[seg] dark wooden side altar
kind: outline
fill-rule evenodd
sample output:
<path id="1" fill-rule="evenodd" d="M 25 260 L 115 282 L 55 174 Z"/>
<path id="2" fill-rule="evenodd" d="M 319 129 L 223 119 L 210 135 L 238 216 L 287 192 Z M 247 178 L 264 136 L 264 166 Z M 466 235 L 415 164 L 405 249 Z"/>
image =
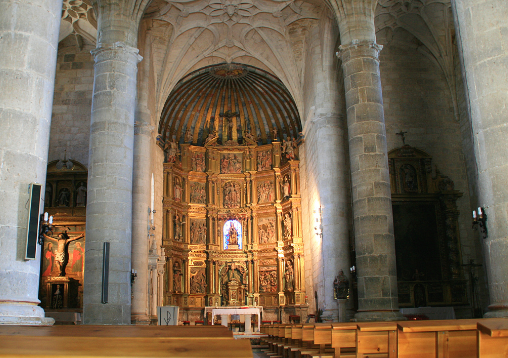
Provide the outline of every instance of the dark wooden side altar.
<path id="1" fill-rule="evenodd" d="M 204 146 L 181 144 L 178 152 L 176 143 L 170 143 L 164 166 L 164 217 L 163 244 L 166 256 L 164 303 L 190 309 L 208 306 L 254 306 L 275 307 L 305 304 L 303 245 L 301 227 L 301 201 L 299 185 L 299 163 L 297 159 L 295 142 L 288 141 L 259 145 L 247 136 L 242 145 L 232 140 L 221 145 L 217 144 L 217 139 L 212 132 L 208 137 Z"/>
<path id="2" fill-rule="evenodd" d="M 408 145 L 389 151 L 389 163 L 394 222 L 399 300 L 400 307 L 440 306 L 458 306 L 468 304 L 467 283 L 463 275 L 458 221 L 459 213 L 456 202 L 463 194 L 455 190 L 453 181 L 439 172 L 436 167 L 434 174 L 432 168 L 432 158 L 426 153 Z"/>

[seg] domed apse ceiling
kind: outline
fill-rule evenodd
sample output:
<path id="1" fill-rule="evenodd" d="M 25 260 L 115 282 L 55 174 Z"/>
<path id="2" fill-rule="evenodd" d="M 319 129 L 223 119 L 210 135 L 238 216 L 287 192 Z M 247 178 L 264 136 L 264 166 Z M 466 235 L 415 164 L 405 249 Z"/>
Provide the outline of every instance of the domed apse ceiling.
<path id="1" fill-rule="evenodd" d="M 279 140 L 290 137 L 297 137 L 301 129 L 301 123 L 295 102 L 285 86 L 274 76 L 260 69 L 246 65 L 233 63 L 208 66 L 189 74 L 180 81 L 170 94 L 162 112 L 159 129 L 163 141 L 167 142 L 174 139 L 178 142 L 190 142 L 195 145 L 204 145 L 208 135 L 212 133 L 218 136 L 218 144 L 245 144 L 244 136 L 254 137 L 258 144 L 270 143 L 276 134 Z"/>

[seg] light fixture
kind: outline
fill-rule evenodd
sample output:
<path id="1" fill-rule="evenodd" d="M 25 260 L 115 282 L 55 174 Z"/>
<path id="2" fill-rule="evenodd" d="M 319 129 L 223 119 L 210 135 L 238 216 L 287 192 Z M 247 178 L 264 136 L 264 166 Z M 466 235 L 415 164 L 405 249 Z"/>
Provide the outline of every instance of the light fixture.
<path id="1" fill-rule="evenodd" d="M 488 236 L 488 230 L 486 225 L 487 217 L 485 210 L 485 208 L 479 207 L 478 208 L 476 212 L 474 209 L 472 213 L 473 217 L 473 223 L 472 227 L 474 228 L 478 225 L 482 231 L 483 237 L 485 240 Z"/>

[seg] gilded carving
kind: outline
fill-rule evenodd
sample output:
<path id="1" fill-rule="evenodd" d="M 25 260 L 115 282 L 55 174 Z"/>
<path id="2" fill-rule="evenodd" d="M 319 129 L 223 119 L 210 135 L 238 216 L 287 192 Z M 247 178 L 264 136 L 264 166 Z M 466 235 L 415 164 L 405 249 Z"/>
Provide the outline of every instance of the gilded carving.
<path id="1" fill-rule="evenodd" d="M 193 244 L 206 244 L 206 220 L 202 219 L 192 219 L 191 221 L 190 232 L 190 243 Z"/>
<path id="2" fill-rule="evenodd" d="M 195 171 L 200 172 L 204 172 L 205 170 L 205 154 L 202 152 L 194 152 L 192 158 L 192 170 Z"/>
<path id="3" fill-rule="evenodd" d="M 177 201 L 181 201 L 182 199 L 182 189 L 181 178 L 179 177 L 175 177 L 174 180 L 174 200 Z"/>
<path id="4" fill-rule="evenodd" d="M 261 292 L 270 293 L 277 292 L 277 274 L 276 270 L 272 270 L 268 271 L 263 271 L 259 273 L 260 286 L 260 290 Z"/>
<path id="5" fill-rule="evenodd" d="M 270 181 L 264 181 L 259 183 L 258 182 L 257 189 L 258 199 L 258 203 L 262 203 L 275 201 L 274 200 L 274 187 L 272 182 Z"/>
<path id="6" fill-rule="evenodd" d="M 287 240 L 291 238 L 292 236 L 292 219 L 290 214 L 288 213 L 287 212 L 284 216 L 284 227 L 283 225 L 284 231 L 284 238 Z"/>
<path id="7" fill-rule="evenodd" d="M 205 204 L 206 202 L 206 196 L 205 183 L 195 182 L 191 184 L 191 188 L 190 199 L 191 203 L 201 204 Z"/>
<path id="8" fill-rule="evenodd" d="M 228 182 L 224 185 L 223 189 L 224 201 L 223 199 L 224 207 L 227 208 L 231 208 L 240 207 L 241 201 L 241 191 L 239 183 L 235 182 Z"/>
<path id="9" fill-rule="evenodd" d="M 258 221 L 258 229 L 259 243 L 262 244 L 271 243 L 276 242 L 275 218 L 260 218 Z"/>
<path id="10" fill-rule="evenodd" d="M 268 150 L 266 151 L 262 151 L 258 152 L 257 159 L 257 169 L 258 171 L 262 171 L 271 169 L 272 163 L 272 159 L 271 152 L 272 151 Z"/>
<path id="11" fill-rule="evenodd" d="M 207 284 L 206 283 L 205 269 L 203 268 L 199 268 L 201 269 L 191 269 L 190 289 L 190 293 L 193 294 L 203 294 L 205 293 Z"/>
<path id="12" fill-rule="evenodd" d="M 226 153 L 221 155 L 220 172 L 223 173 L 241 173 L 242 171 L 242 154 L 240 153 Z"/>

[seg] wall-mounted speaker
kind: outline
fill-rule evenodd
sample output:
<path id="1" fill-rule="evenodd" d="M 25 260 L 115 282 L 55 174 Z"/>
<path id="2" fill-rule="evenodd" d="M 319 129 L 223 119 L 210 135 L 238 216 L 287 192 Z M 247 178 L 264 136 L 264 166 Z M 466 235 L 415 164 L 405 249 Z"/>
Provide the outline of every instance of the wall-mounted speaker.
<path id="1" fill-rule="evenodd" d="M 102 288 L 101 303 L 105 304 L 108 303 L 108 297 L 109 275 L 109 263 L 110 247 L 110 243 L 108 242 L 104 242 L 103 245 L 103 257 L 102 280 Z"/>
<path id="2" fill-rule="evenodd" d="M 39 233 L 40 214 L 41 190 L 42 185 L 33 183 L 29 185 L 29 191 L 30 195 L 29 202 L 29 208 L 27 228 L 27 236 L 26 247 L 25 260 L 34 260 L 36 257 L 37 246 Z"/>

